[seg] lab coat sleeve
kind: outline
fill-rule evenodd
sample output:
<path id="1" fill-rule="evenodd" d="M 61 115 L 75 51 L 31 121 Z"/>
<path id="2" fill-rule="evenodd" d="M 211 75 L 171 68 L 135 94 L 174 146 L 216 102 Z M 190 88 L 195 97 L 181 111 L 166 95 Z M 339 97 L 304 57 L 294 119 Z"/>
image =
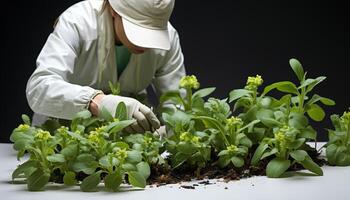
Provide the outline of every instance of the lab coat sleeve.
<path id="1" fill-rule="evenodd" d="M 178 90 L 179 82 L 182 77 L 186 75 L 184 64 L 184 57 L 181 49 L 179 37 L 177 32 L 172 26 L 171 28 L 175 31 L 172 31 L 172 35 L 170 36 L 171 40 L 171 46 L 170 50 L 166 52 L 161 63 L 161 67 L 156 71 L 155 77 L 153 81 L 153 85 L 158 96 L 159 96 L 170 90 Z"/>
<path id="2" fill-rule="evenodd" d="M 72 119 L 76 113 L 86 108 L 91 98 L 96 92 L 96 90 L 90 87 L 69 83 L 68 76 L 74 73 L 80 73 L 73 70 L 81 47 L 81 40 L 78 29 L 76 24 L 77 20 L 72 13 L 66 11 L 61 15 L 53 33 L 51 33 L 37 59 L 36 63 L 37 67 L 27 82 L 26 93 L 28 104 L 34 112 L 51 117 L 66 119 Z"/>

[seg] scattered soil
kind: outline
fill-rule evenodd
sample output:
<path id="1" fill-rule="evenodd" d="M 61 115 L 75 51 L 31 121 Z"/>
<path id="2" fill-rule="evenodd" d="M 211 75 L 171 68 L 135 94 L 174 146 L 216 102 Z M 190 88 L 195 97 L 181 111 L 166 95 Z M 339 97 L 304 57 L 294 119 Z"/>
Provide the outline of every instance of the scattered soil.
<path id="1" fill-rule="evenodd" d="M 148 180 L 148 185 L 156 185 L 157 187 L 168 184 L 173 184 L 191 181 L 194 180 L 203 180 L 191 185 L 181 185 L 180 188 L 191 189 L 195 189 L 196 186 L 202 185 L 206 185 L 215 184 L 215 182 L 210 182 L 210 179 L 223 179 L 224 182 L 228 182 L 232 180 L 239 180 L 242 178 L 246 178 L 254 176 L 265 176 L 266 172 L 265 170 L 267 165 L 270 160 L 266 159 L 261 161 L 258 166 L 250 166 L 250 160 L 253 155 L 249 155 L 246 161 L 245 160 L 246 165 L 238 169 L 231 166 L 227 168 L 220 168 L 213 163 L 209 163 L 205 168 L 201 169 L 199 176 L 196 169 L 192 169 L 188 166 L 184 166 L 183 168 L 172 170 L 168 170 L 163 167 L 159 166 L 151 166 L 151 175 Z M 308 153 L 314 161 L 320 166 L 327 164 L 325 159 L 319 157 L 320 153 L 315 150 L 308 151 Z M 298 171 L 304 169 L 300 164 L 296 163 L 289 168 L 288 171 Z"/>

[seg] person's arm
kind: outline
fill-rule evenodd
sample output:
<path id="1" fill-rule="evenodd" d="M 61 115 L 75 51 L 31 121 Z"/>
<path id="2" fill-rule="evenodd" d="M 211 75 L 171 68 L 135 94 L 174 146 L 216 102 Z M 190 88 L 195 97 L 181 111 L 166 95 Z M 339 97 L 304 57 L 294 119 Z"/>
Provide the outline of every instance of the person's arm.
<path id="1" fill-rule="evenodd" d="M 175 90 L 179 89 L 178 85 L 181 78 L 186 75 L 184 64 L 184 57 L 181 49 L 179 37 L 177 31 L 170 25 L 169 25 L 172 30 L 170 35 L 171 41 L 171 46 L 170 50 L 166 52 L 165 56 L 162 58 L 161 67 L 157 71 L 153 80 L 153 84 L 156 90 L 158 96 L 159 96 L 166 92 L 171 90 Z"/>
<path id="2" fill-rule="evenodd" d="M 79 54 L 81 46 L 81 40 L 78 29 L 77 30 L 75 15 L 68 10 L 61 15 L 53 33 L 51 33 L 37 59 L 37 67 L 27 82 L 26 94 L 29 105 L 33 111 L 47 116 L 65 119 L 72 119 L 76 113 L 84 109 L 87 109 L 91 98 L 96 95 L 97 90 L 87 86 L 83 86 L 69 83 L 66 77 L 74 73 L 79 73 L 74 70 L 75 63 Z"/>

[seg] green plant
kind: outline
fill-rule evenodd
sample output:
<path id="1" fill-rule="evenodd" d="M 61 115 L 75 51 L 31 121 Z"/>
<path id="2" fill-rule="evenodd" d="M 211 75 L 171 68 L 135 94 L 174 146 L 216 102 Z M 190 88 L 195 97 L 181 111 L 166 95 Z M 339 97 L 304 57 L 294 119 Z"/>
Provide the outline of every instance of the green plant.
<path id="1" fill-rule="evenodd" d="M 125 135 L 121 132 L 124 128 L 130 125 L 135 120 L 126 120 L 126 108 L 124 103 L 120 103 L 117 108 L 115 116 L 111 116 L 106 110 L 102 110 L 102 119 L 93 118 L 88 111 L 83 111 L 77 114 L 76 118 L 72 120 L 70 128 L 63 126 L 57 129 L 52 133 L 41 129 L 29 126 L 30 122 L 29 117 L 23 115 L 23 120 L 25 123 L 16 128 L 11 135 L 11 141 L 14 142 L 14 147 L 18 152 L 18 158 L 22 158 L 26 152 L 30 154 L 29 159 L 18 167 L 12 174 L 12 179 L 23 178 L 27 179 L 28 190 L 42 190 L 49 181 L 63 181 L 65 185 L 74 185 L 81 181 L 80 187 L 82 191 L 94 191 L 103 178 L 105 187 L 114 191 L 118 190 L 119 186 L 126 177 L 129 183 L 136 187 L 145 187 L 147 178 L 150 174 L 150 168 L 147 159 L 141 155 L 145 152 L 140 149 L 130 147 L 128 143 L 124 142 Z M 83 178 L 78 177 L 83 173 Z"/>
<path id="2" fill-rule="evenodd" d="M 326 145 L 326 154 L 328 161 L 331 165 L 345 166 L 349 166 L 350 164 L 350 112 L 348 111 L 349 112 L 344 112 L 344 113 L 340 118 L 339 115 L 332 115 L 331 118 L 335 130 L 332 130 L 328 129 L 329 136 L 329 140 L 327 144 Z"/>
<path id="3" fill-rule="evenodd" d="M 13 179 L 25 179 L 29 190 L 43 190 L 48 182 L 63 182 L 66 186 L 79 185 L 82 191 L 96 191 L 98 184 L 102 181 L 107 189 L 117 192 L 122 183 L 129 183 L 133 186 L 143 188 L 152 170 L 165 170 L 170 173 L 188 171 L 200 177 L 202 169 L 217 166 L 221 168 L 242 171 L 266 166 L 267 177 L 280 177 L 297 164 L 318 175 L 323 175 L 322 170 L 314 160 L 313 150 L 306 142 L 316 140 L 317 133 L 309 123 L 309 118 L 317 122 L 324 119 L 326 112 L 317 104 L 332 105 L 336 104 L 333 100 L 314 94 L 310 97 L 313 88 L 326 78 L 322 76 L 315 79 L 306 78 L 306 74 L 299 61 L 291 59 L 290 64 L 300 83 L 298 87 L 290 81 L 276 82 L 265 87 L 260 94 L 259 89 L 264 82 L 261 76 L 248 77 L 245 88 L 232 90 L 229 95 L 229 99 L 207 98 L 215 89 L 214 87 L 199 89 L 200 84 L 195 76 L 186 76 L 181 79 L 178 90 L 170 91 L 161 96 L 158 109 L 167 128 L 168 136 L 163 139 L 151 132 L 143 134 L 128 134 L 123 132 L 124 128 L 136 121 L 127 119 L 126 107 L 124 103 L 118 104 L 114 117 L 103 107 L 100 118 L 92 117 L 89 111 L 80 111 L 72 121 L 66 121 L 51 119 L 39 127 L 32 127 L 28 116 L 22 115 L 23 123 L 13 130 L 10 138 L 17 153 L 18 160 L 28 153 L 30 158 L 17 167 L 12 175 Z M 334 115 L 330 116 L 336 130 L 329 130 L 329 140 L 326 151 L 327 159 L 331 165 L 350 165 L 350 112 L 345 112 L 342 116 Z M 119 95 L 121 86 L 109 82 L 112 94 Z M 274 89 L 284 93 L 281 97 L 267 96 Z M 234 103 L 233 110 L 228 103 Z M 160 156 L 168 152 L 168 156 Z"/>

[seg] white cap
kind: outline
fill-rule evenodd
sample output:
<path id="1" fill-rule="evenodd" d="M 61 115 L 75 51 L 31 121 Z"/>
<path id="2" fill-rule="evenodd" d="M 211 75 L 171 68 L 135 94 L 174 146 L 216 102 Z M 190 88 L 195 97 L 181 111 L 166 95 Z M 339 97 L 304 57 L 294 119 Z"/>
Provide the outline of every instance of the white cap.
<path id="1" fill-rule="evenodd" d="M 111 6 L 122 18 L 125 33 L 130 42 L 140 47 L 161 49 L 168 50 L 170 49 L 170 42 L 168 30 L 168 22 L 170 17 L 173 10 L 175 0 L 108 0 Z"/>

